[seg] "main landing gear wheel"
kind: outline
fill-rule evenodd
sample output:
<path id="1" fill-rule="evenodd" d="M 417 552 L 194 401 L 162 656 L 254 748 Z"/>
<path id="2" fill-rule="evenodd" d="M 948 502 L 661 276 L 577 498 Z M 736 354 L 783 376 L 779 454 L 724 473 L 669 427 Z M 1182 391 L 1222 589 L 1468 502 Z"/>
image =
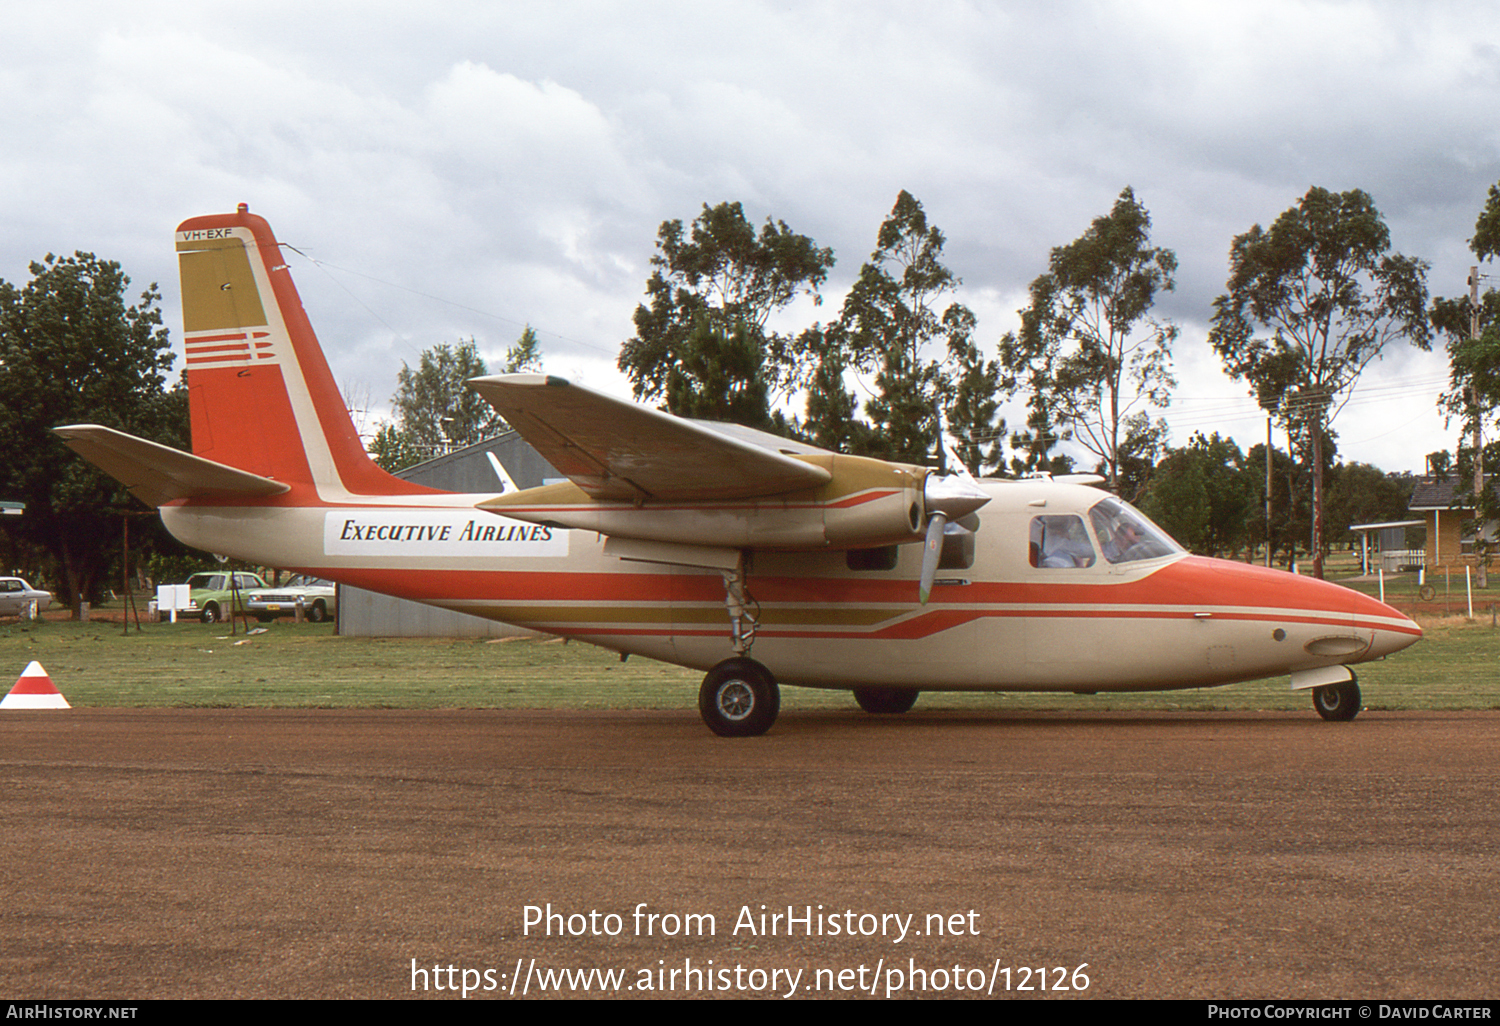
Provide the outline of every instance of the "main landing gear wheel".
<path id="1" fill-rule="evenodd" d="M 1313 702 L 1316 710 L 1323 719 L 1331 721 L 1348 721 L 1354 719 L 1361 708 L 1361 694 L 1356 678 L 1345 682 L 1320 686 L 1313 689 Z"/>
<path id="2" fill-rule="evenodd" d="M 918 690 L 914 689 L 887 687 L 862 687 L 853 689 L 854 696 L 861 709 L 870 714 L 898 714 L 907 712 L 913 707 L 919 694 Z"/>
<path id="3" fill-rule="evenodd" d="M 746 737 L 763 735 L 774 723 L 779 712 L 779 689 L 772 674 L 762 665 L 752 659 L 737 657 L 720 662 L 707 673 L 700 689 L 699 703 L 700 715 L 710 730 L 723 737 Z"/>

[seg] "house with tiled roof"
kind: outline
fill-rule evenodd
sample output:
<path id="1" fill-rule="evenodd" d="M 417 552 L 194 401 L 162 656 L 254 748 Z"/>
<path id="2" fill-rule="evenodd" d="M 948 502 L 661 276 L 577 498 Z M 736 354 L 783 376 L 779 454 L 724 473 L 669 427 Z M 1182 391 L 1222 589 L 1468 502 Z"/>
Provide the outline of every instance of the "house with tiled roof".
<path id="1" fill-rule="evenodd" d="M 1444 476 L 1428 476 L 1419 480 L 1407 508 L 1413 513 L 1421 515 L 1427 525 L 1423 561 L 1430 567 L 1472 564 L 1474 560 L 1472 523 L 1475 513 L 1472 501 L 1464 502 L 1458 499 L 1471 491 L 1469 483 L 1452 474 Z M 1484 481 L 1496 496 L 1500 498 L 1500 482 L 1487 476 Z M 1493 542 L 1496 537 L 1496 523 L 1486 524 L 1484 536 Z M 1493 567 L 1500 554 L 1492 551 L 1490 562 Z"/>

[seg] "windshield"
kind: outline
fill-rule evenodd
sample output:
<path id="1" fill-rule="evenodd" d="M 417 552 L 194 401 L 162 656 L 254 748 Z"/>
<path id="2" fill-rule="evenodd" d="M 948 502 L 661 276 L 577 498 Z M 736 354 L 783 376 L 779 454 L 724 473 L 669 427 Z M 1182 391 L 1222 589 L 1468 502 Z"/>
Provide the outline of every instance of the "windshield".
<path id="1" fill-rule="evenodd" d="M 1116 564 L 1151 559 L 1183 552 L 1182 548 L 1141 513 L 1122 500 L 1112 496 L 1100 501 L 1090 509 L 1089 516 L 1105 559 L 1112 564 Z"/>

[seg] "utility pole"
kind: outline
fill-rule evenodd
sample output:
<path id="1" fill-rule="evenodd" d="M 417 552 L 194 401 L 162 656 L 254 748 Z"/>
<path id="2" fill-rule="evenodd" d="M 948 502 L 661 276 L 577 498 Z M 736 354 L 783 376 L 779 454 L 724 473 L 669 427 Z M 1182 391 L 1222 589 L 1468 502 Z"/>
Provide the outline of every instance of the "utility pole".
<path id="1" fill-rule="evenodd" d="M 1267 426 L 1266 463 L 1266 501 L 1265 505 L 1266 525 L 1266 543 L 1265 566 L 1269 569 L 1272 565 L 1272 469 L 1273 465 L 1272 456 L 1272 418 L 1268 413 Z"/>
<path id="2" fill-rule="evenodd" d="M 1485 488 L 1483 465 L 1482 425 L 1477 384 L 1471 380 L 1470 386 L 1473 411 L 1473 450 L 1474 454 L 1473 493 L 1475 504 L 1475 545 L 1477 586 L 1482 589 L 1487 589 L 1487 568 L 1488 554 L 1485 536 L 1486 524 L 1483 513 L 1485 504 L 1482 500 Z M 1469 277 L 1470 295 L 1470 324 L 1471 338 L 1476 345 L 1480 334 L 1479 271 L 1477 266 L 1472 266 Z"/>

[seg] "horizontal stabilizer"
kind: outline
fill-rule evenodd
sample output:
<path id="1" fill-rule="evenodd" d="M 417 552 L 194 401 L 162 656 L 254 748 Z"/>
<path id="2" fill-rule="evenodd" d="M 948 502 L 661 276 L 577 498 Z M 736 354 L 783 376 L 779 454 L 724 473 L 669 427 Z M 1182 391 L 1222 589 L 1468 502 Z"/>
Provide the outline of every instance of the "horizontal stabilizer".
<path id="1" fill-rule="evenodd" d="M 154 508 L 177 499 L 225 497 L 264 497 L 289 491 L 288 485 L 99 425 L 71 425 L 52 429 L 80 456 L 119 481 L 136 497 Z"/>
<path id="2" fill-rule="evenodd" d="M 829 471 L 777 449 L 748 440 L 743 431 L 730 434 L 713 427 L 599 393 L 552 375 L 522 374 L 475 378 L 467 382 L 539 453 L 595 500 L 715 501 L 773 495 L 822 486 L 832 480 Z M 811 453 L 816 450 L 786 442 L 791 451 Z"/>

